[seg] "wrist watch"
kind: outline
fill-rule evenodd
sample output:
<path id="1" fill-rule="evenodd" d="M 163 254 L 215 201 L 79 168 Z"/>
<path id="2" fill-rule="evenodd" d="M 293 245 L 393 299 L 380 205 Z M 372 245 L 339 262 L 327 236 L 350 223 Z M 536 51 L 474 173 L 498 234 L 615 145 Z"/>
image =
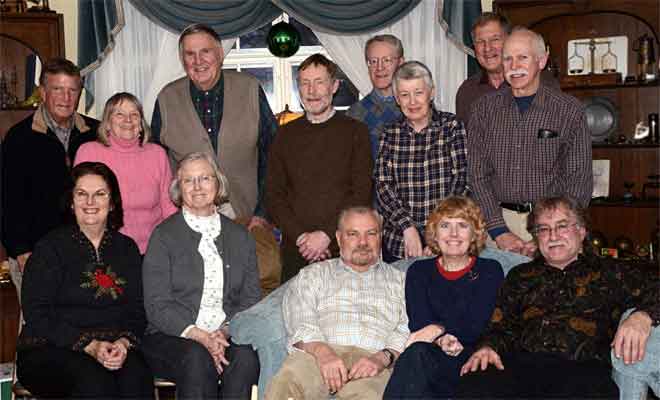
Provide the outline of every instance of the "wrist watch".
<path id="1" fill-rule="evenodd" d="M 393 363 L 394 363 L 395 357 L 394 353 L 389 349 L 387 348 L 385 348 L 381 350 L 388 358 L 388 363 L 385 367 L 385 368 L 389 368 L 392 367 Z"/>

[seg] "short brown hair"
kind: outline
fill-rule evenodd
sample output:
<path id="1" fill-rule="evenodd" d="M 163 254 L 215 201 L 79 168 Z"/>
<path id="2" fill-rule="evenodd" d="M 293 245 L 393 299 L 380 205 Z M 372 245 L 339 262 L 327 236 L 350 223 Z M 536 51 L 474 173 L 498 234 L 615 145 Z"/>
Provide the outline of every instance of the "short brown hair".
<path id="1" fill-rule="evenodd" d="M 97 132 L 98 141 L 106 146 L 110 146 L 108 135 L 110 128 L 110 120 L 114 112 L 119 105 L 125 101 L 133 103 L 136 107 L 140 115 L 141 130 L 140 135 L 140 144 L 141 146 L 148 142 L 150 137 L 150 128 L 144 117 L 143 107 L 137 98 L 130 93 L 124 92 L 114 94 L 106 103 L 103 112 L 102 120 Z"/>
<path id="2" fill-rule="evenodd" d="M 471 35 L 473 42 L 475 39 L 475 33 L 476 29 L 482 27 L 491 22 L 497 22 L 503 30 L 507 35 L 511 33 L 511 24 L 505 16 L 496 13 L 490 12 L 484 12 L 475 20 L 472 26 L 471 31 Z"/>
<path id="3" fill-rule="evenodd" d="M 477 203 L 468 197 L 460 196 L 451 196 L 441 201 L 429 216 L 427 222 L 425 233 L 425 240 L 427 244 L 435 254 L 441 255 L 441 251 L 435 239 L 438 225 L 443 218 L 461 218 L 467 221 L 471 225 L 473 232 L 473 238 L 468 250 L 468 255 L 473 256 L 477 256 L 485 246 L 486 237 L 485 228 L 485 224 L 482 213 Z"/>
<path id="4" fill-rule="evenodd" d="M 389 34 L 384 34 L 380 35 L 377 35 L 371 38 L 366 42 L 364 50 L 365 58 L 366 60 L 368 57 L 367 53 L 370 46 L 374 43 L 379 42 L 383 42 L 388 44 L 394 47 L 398 57 L 403 59 L 404 55 L 404 51 L 402 43 L 396 36 Z"/>
<path id="5" fill-rule="evenodd" d="M 590 225 L 590 218 L 587 210 L 579 205 L 579 203 L 572 198 L 567 196 L 560 196 L 556 197 L 551 197 L 542 199 L 535 203 L 533 208 L 527 218 L 527 230 L 536 238 L 535 230 L 539 216 L 548 211 L 553 211 L 562 208 L 574 215 L 576 219 L 577 224 L 588 230 Z"/>
<path id="6" fill-rule="evenodd" d="M 301 63 L 299 67 L 299 71 L 302 71 L 312 65 L 315 66 L 324 66 L 330 76 L 331 80 L 334 81 L 337 79 L 338 69 L 337 65 L 326 57 L 319 53 L 317 53 L 312 55 L 307 58 Z"/>
<path id="7" fill-rule="evenodd" d="M 57 57 L 48 60 L 43 64 L 39 79 L 39 82 L 42 87 L 45 87 L 47 82 L 47 75 L 64 74 L 73 77 L 77 77 L 82 86 L 80 70 L 74 63 L 66 59 Z"/>

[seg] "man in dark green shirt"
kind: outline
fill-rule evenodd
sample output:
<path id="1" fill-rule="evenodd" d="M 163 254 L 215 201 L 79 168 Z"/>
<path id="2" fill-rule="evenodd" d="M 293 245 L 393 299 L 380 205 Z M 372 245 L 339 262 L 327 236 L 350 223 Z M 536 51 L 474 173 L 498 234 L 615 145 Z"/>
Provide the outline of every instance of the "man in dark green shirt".
<path id="1" fill-rule="evenodd" d="M 482 337 L 476 351 L 461 369 L 462 377 L 458 393 L 463 396 L 479 398 L 485 396 L 517 398 L 554 397 L 616 397 L 617 389 L 610 377 L 610 349 L 627 364 L 642 361 L 652 326 L 657 326 L 660 319 L 658 304 L 658 274 L 631 267 L 612 259 L 600 259 L 589 251 L 585 213 L 573 200 L 560 197 L 544 199 L 536 203 L 528 220 L 528 227 L 538 247 L 537 256 L 533 261 L 514 268 L 508 275 L 502 287 L 488 328 Z M 622 313 L 631 307 L 636 310 L 616 328 Z M 491 364 L 497 368 L 487 368 Z"/>

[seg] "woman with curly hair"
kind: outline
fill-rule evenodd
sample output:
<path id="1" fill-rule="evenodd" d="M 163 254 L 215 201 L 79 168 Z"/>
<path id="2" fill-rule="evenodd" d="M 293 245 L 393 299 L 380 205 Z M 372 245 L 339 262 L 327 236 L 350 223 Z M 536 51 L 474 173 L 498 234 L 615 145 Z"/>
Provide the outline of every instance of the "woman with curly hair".
<path id="1" fill-rule="evenodd" d="M 485 224 L 479 207 L 470 198 L 454 196 L 444 199 L 429 216 L 425 236 L 426 242 L 437 257 L 417 261 L 407 270 L 405 296 L 411 334 L 404 351 L 398 359 L 384 395 L 384 399 L 448 398 L 452 396 L 461 367 L 472 352 L 472 348 L 490 319 L 494 307 L 498 289 L 505 276 L 498 261 L 477 257 L 485 242 Z"/>

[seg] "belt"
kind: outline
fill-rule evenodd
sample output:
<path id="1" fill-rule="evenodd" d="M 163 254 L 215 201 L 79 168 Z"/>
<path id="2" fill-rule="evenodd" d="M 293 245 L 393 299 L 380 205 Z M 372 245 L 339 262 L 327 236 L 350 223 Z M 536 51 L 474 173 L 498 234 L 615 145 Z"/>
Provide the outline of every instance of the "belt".
<path id="1" fill-rule="evenodd" d="M 520 213 L 528 213 L 532 211 L 533 204 L 531 202 L 521 203 L 509 203 L 503 202 L 499 204 L 503 208 Z"/>

